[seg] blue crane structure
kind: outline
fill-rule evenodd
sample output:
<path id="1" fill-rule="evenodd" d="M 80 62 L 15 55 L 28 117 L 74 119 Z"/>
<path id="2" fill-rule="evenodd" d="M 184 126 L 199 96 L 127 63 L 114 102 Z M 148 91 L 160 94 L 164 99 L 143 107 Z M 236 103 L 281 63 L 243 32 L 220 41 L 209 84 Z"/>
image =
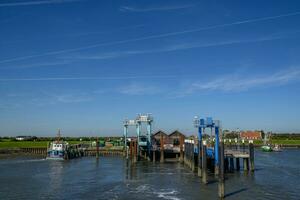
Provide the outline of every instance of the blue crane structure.
<path id="1" fill-rule="evenodd" d="M 215 141 L 214 148 L 207 148 L 207 154 L 209 157 L 213 157 L 215 161 L 215 167 L 218 167 L 219 165 L 219 145 L 220 135 L 219 133 L 221 128 L 221 124 L 219 120 L 213 120 L 213 118 L 211 117 L 207 117 L 206 119 L 202 118 L 200 119 L 196 116 L 194 119 L 194 125 L 197 129 L 198 127 L 198 143 L 200 144 L 198 147 L 198 152 L 200 152 L 202 141 L 203 141 L 202 136 L 205 131 L 206 128 L 210 128 L 212 132 L 213 128 L 214 129 L 215 135 Z"/>
<path id="2" fill-rule="evenodd" d="M 137 144 L 137 155 L 139 155 L 139 151 L 141 147 L 145 149 L 146 148 L 147 148 L 148 156 L 150 156 L 151 146 L 151 136 L 152 128 L 153 118 L 151 114 L 138 114 L 135 120 L 130 120 L 126 119 L 123 123 L 124 129 L 124 145 L 126 149 L 127 147 L 128 127 L 131 126 L 136 126 Z M 146 124 L 147 128 L 147 130 L 146 137 L 142 136 L 141 134 L 142 124 Z"/>

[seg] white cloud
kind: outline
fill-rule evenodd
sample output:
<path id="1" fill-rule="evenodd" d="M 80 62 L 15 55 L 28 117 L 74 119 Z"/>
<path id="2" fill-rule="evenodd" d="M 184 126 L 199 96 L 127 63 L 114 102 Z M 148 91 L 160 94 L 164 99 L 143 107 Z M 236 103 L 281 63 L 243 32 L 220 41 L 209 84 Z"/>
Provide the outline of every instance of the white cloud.
<path id="1" fill-rule="evenodd" d="M 154 39 L 163 38 L 174 36 L 181 35 L 189 33 L 193 33 L 202 31 L 215 29 L 219 28 L 235 26 L 243 24 L 254 23 L 262 21 L 268 21 L 277 19 L 282 18 L 300 15 L 300 12 L 293 12 L 291 13 L 290 13 L 279 15 L 252 19 L 233 22 L 231 23 L 215 25 L 204 27 L 200 27 L 198 28 L 181 31 L 170 32 L 166 33 L 147 36 L 143 37 L 135 38 L 124 40 L 115 41 L 104 43 L 95 43 L 91 45 L 74 48 L 65 49 L 54 51 L 47 52 L 39 54 L 23 56 L 0 60 L 0 64 L 3 63 L 13 62 L 17 61 L 30 59 L 40 57 L 54 55 L 59 55 L 72 52 L 76 52 L 84 50 L 91 49 L 99 47 L 117 45 L 146 40 Z"/>
<path id="2" fill-rule="evenodd" d="M 276 40 L 285 38 L 288 36 L 271 36 L 267 37 L 253 39 L 241 40 L 234 40 L 224 41 L 209 43 L 202 43 L 198 42 L 188 43 L 182 43 L 170 45 L 156 49 L 140 50 L 114 51 L 116 52 L 105 52 L 97 54 L 91 55 L 76 55 L 65 57 L 62 58 L 72 59 L 76 59 L 97 60 L 110 59 L 123 57 L 136 55 L 145 54 L 157 53 L 168 52 L 176 51 L 185 50 L 196 48 L 205 48 L 223 46 L 239 44 L 244 44 L 249 43 L 260 42 Z"/>
<path id="3" fill-rule="evenodd" d="M 52 61 L 36 63 L 32 63 L 17 65 L 4 66 L 0 66 L 0 69 L 22 69 L 35 68 L 39 68 L 53 66 L 57 66 L 62 65 L 69 64 L 73 61 L 70 60 L 66 61 L 68 60 L 63 60 L 61 61 Z"/>
<path id="4" fill-rule="evenodd" d="M 271 74 L 267 74 L 259 76 L 251 76 L 231 75 L 224 76 L 213 80 L 209 81 L 194 82 L 188 86 L 185 90 L 185 94 L 191 94 L 198 91 L 213 91 L 232 92 L 243 91 L 259 87 L 269 87 L 287 84 L 293 81 L 300 80 L 300 68 L 295 68 L 297 69 L 292 69 L 281 71 Z"/>
<path id="5" fill-rule="evenodd" d="M 131 83 L 130 85 L 124 86 L 119 89 L 119 93 L 129 95 L 150 95 L 157 94 L 161 92 L 161 89 L 157 87 L 153 86 L 151 86 L 143 84 L 135 83 Z"/>
<path id="6" fill-rule="evenodd" d="M 183 5 L 174 5 L 156 6 L 139 7 L 129 6 L 123 6 L 119 9 L 122 11 L 127 12 L 141 12 L 158 11 L 162 11 L 175 10 L 189 8 L 195 6 L 194 4 L 187 4 Z"/>
<path id="7" fill-rule="evenodd" d="M 45 1 L 41 0 L 43 1 L 30 1 L 16 2 L 4 3 L 0 3 L 0 7 L 8 7 L 25 6 L 42 5 L 45 4 L 57 4 L 73 2 L 79 1 L 81 0 L 43 0 Z"/>

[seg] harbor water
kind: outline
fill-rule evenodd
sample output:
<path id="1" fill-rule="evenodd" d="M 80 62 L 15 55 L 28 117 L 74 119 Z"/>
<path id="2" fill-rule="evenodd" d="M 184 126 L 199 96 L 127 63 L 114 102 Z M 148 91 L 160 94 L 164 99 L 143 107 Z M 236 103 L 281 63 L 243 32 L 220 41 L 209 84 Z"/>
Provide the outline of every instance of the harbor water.
<path id="1" fill-rule="evenodd" d="M 162 164 L 143 161 L 133 164 L 120 157 L 102 157 L 98 160 L 93 157 L 86 157 L 65 161 L 57 161 L 33 158 L 20 158 L 0 159 L 0 199 L 105 199 L 109 200 L 116 199 L 141 199 L 145 200 L 160 199 L 174 200 L 185 199 L 218 199 L 217 188 L 217 181 L 212 174 L 209 177 L 209 184 L 203 185 L 199 177 L 181 164 L 177 163 L 166 163 Z M 258 150 L 255 151 L 255 173 L 250 172 L 244 173 L 242 169 L 238 172 L 226 174 L 225 191 L 227 199 L 300 199 L 300 150 L 295 149 L 285 150 L 282 152 L 263 153 Z"/>

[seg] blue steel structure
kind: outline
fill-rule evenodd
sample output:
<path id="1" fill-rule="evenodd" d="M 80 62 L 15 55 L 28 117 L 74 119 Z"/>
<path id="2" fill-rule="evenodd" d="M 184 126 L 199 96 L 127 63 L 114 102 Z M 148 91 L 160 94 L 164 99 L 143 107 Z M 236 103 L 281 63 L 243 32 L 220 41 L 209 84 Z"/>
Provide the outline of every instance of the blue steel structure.
<path id="1" fill-rule="evenodd" d="M 218 155 L 219 149 L 219 137 L 220 125 L 220 121 L 218 120 L 213 120 L 213 118 L 209 117 L 205 118 L 207 119 L 202 118 L 200 119 L 196 116 L 194 119 L 194 125 L 197 129 L 198 127 L 198 141 L 201 145 L 202 143 L 202 133 L 204 133 L 206 128 L 210 128 L 212 131 L 214 128 L 215 132 L 215 143 L 214 148 L 207 148 L 207 155 L 210 157 L 214 157 L 215 162 L 215 166 L 219 166 L 219 153 Z M 198 152 L 200 152 L 200 149 L 198 149 Z"/>
<path id="2" fill-rule="evenodd" d="M 139 156 L 139 151 L 140 147 L 147 148 L 148 152 L 148 155 L 150 155 L 151 145 L 151 135 L 152 129 L 153 117 L 150 115 L 152 114 L 138 114 L 138 115 L 135 120 L 127 120 L 127 119 L 123 122 L 124 130 L 124 144 L 126 149 L 127 147 L 127 142 L 128 130 L 128 126 L 136 126 L 137 144 L 137 153 Z M 141 136 L 141 132 L 142 124 L 145 123 L 146 123 L 147 127 L 147 131 L 146 138 Z"/>

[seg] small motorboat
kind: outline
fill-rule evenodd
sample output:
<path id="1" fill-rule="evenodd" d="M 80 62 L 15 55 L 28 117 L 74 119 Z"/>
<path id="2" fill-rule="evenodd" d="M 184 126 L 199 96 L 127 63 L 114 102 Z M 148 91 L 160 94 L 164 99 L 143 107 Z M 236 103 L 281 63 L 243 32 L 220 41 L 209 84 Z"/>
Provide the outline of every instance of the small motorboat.
<path id="1" fill-rule="evenodd" d="M 273 148 L 271 149 L 276 152 L 281 152 L 282 150 L 280 146 L 281 145 L 275 144 Z"/>
<path id="2" fill-rule="evenodd" d="M 270 145 L 264 145 L 261 147 L 262 151 L 267 152 L 271 152 L 273 150 Z"/>

